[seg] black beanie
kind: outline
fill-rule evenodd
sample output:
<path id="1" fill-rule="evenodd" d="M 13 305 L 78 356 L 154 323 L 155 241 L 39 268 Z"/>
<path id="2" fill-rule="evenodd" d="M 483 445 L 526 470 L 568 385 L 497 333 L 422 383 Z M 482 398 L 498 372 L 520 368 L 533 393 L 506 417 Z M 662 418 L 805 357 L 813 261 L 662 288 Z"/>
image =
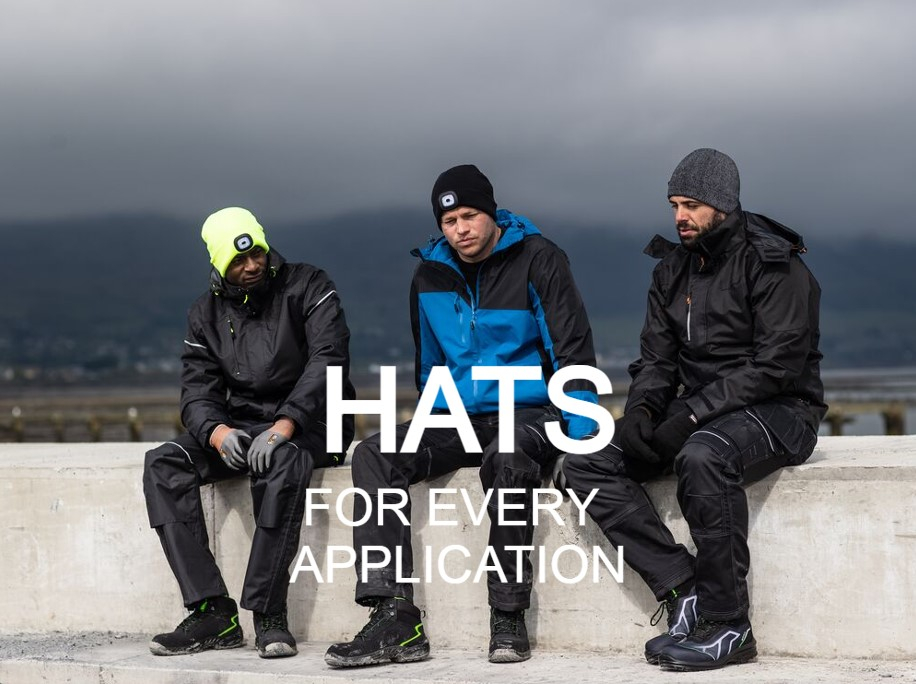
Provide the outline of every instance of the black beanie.
<path id="1" fill-rule="evenodd" d="M 474 165 L 468 164 L 453 167 L 440 174 L 433 187 L 431 198 L 432 205 L 437 224 L 441 227 L 441 218 L 444 213 L 458 207 L 464 206 L 474 208 L 484 212 L 495 220 L 497 207 L 491 183 L 483 173 Z"/>
<path id="2" fill-rule="evenodd" d="M 739 203 L 740 181 L 736 163 L 727 155 L 712 148 L 701 148 L 690 153 L 678 165 L 672 175 L 668 185 L 668 197 L 677 196 L 685 196 L 699 201 L 725 213 L 730 213 L 736 209 Z"/>

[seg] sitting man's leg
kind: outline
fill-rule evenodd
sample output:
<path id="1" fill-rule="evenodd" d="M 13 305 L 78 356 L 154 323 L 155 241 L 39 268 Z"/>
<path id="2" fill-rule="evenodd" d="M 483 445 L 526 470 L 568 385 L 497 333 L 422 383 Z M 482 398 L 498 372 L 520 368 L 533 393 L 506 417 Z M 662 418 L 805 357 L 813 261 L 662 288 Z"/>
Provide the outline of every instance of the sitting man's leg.
<path id="1" fill-rule="evenodd" d="M 191 436 L 185 434 L 148 452 L 145 459 L 143 483 L 150 524 L 157 532 L 167 559 L 180 588 L 184 604 L 191 612 L 172 632 L 156 635 L 150 643 L 150 650 L 157 655 L 179 655 L 214 649 L 236 648 L 245 644 L 239 621 L 236 602 L 228 596 L 228 591 L 210 549 L 199 491 L 202 484 L 238 476 L 240 472 L 230 469 L 212 448 L 203 449 Z"/>
<path id="2" fill-rule="evenodd" d="M 395 454 L 381 451 L 379 434 L 361 442 L 355 449 L 352 464 L 353 485 L 365 492 L 373 508 L 365 523 L 353 527 L 357 574 L 356 603 L 373 608 L 369 621 L 351 641 L 331 645 L 324 660 L 333 667 L 346 667 L 421 660 L 429 656 L 430 646 L 422 626 L 420 610 L 413 604 L 413 583 L 399 581 L 398 568 L 402 579 L 413 576 L 413 559 L 410 528 L 411 504 L 408 489 L 410 485 L 467 466 L 480 464 L 480 454 L 466 454 L 456 430 L 449 429 L 426 429 L 415 453 L 399 453 L 410 423 L 398 425 Z M 365 502 L 361 496 L 355 496 L 353 520 L 362 520 L 366 515 Z M 390 490 L 382 495 L 386 506 L 380 523 L 376 509 L 380 489 Z M 366 556 L 366 568 L 362 564 L 364 547 L 373 547 Z"/>
<path id="3" fill-rule="evenodd" d="M 624 560 L 643 580 L 659 601 L 663 601 L 668 617 L 668 632 L 648 640 L 645 646 L 645 656 L 649 663 L 657 665 L 660 649 L 686 637 L 694 628 L 696 621 L 694 581 L 694 559 L 685 547 L 675 541 L 640 484 L 661 474 L 665 468 L 665 464 L 653 464 L 625 457 L 616 441 L 601 450 L 591 454 L 567 454 L 562 469 L 570 487 L 582 501 L 596 491 L 586 510 L 614 547 L 624 549 Z"/>
<path id="4" fill-rule="evenodd" d="M 499 421 L 494 415 L 488 428 L 477 427 L 478 435 L 489 433 L 491 437 L 485 447 L 480 477 L 484 490 L 493 490 L 488 507 L 490 526 L 488 544 L 503 571 L 505 582 L 496 571 L 488 571 L 488 592 L 491 611 L 491 635 L 488 653 L 489 660 L 496 663 L 525 661 L 531 656 L 524 614 L 529 607 L 532 584 L 532 569 L 528 551 L 521 554 L 506 547 L 532 546 L 533 536 L 532 501 L 533 489 L 540 486 L 544 473 L 548 472 L 559 453 L 547 438 L 544 423 L 561 419 L 556 409 L 528 408 L 515 410 L 514 451 L 502 453 L 498 447 L 498 438 L 494 431 Z M 523 491 L 519 492 L 502 492 L 509 489 Z M 509 524 L 499 524 L 500 517 Z"/>
<path id="5" fill-rule="evenodd" d="M 689 438 L 677 456 L 675 464 L 678 477 L 678 500 L 697 549 L 696 581 L 698 622 L 692 634 L 682 641 L 665 647 L 660 653 L 659 662 L 663 669 L 680 670 L 705 670 L 746 662 L 756 657 L 756 644 L 748 617 L 749 603 L 747 581 L 750 559 L 748 544 L 748 508 L 744 486 L 775 471 L 786 463 L 785 452 L 766 430 L 760 420 L 746 411 L 736 411 L 724 415 L 704 425 Z"/>
<path id="6" fill-rule="evenodd" d="M 240 603 L 242 607 L 253 611 L 258 653 L 263 658 L 291 656 L 297 654 L 297 644 L 288 627 L 287 600 L 290 576 L 288 569 L 295 558 L 298 550 L 306 493 L 314 468 L 330 465 L 334 460 L 326 454 L 326 436 L 322 431 L 298 435 L 276 449 L 267 472 L 251 479 L 253 510 L 256 525 Z M 251 435 L 256 436 L 259 430 L 253 430 Z"/>

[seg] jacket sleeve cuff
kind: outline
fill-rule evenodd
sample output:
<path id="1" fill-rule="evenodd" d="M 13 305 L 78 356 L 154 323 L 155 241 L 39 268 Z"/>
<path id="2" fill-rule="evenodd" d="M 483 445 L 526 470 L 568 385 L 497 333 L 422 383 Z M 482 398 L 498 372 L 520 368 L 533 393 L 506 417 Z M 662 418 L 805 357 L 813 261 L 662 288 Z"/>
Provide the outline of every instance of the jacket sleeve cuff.
<path id="1" fill-rule="evenodd" d="M 704 423 L 710 413 L 704 401 L 700 397 L 696 396 L 686 400 L 685 403 L 695 418 L 698 425 Z"/>

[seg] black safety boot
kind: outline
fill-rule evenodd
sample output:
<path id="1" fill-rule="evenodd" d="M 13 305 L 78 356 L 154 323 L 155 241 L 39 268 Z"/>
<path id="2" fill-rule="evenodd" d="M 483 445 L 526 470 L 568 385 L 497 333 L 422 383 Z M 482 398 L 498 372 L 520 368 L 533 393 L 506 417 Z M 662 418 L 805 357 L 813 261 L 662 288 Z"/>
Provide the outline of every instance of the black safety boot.
<path id="1" fill-rule="evenodd" d="M 659 621 L 663 610 L 667 613 L 668 631 L 647 641 L 645 645 L 645 657 L 650 664 L 657 665 L 659 654 L 666 646 L 679 642 L 685 638 L 694 630 L 697 620 L 696 602 L 697 598 L 695 588 L 691 588 L 687 593 L 679 593 L 673 590 L 667 594 L 652 621 L 653 626 Z"/>
<path id="2" fill-rule="evenodd" d="M 266 614 L 254 612 L 254 623 L 256 635 L 256 644 L 259 656 L 263 658 L 272 658 L 293 656 L 297 654 L 297 648 L 296 641 L 288 629 L 287 612 L 285 608 L 279 612 Z"/>
<path id="3" fill-rule="evenodd" d="M 241 647 L 245 644 L 243 633 L 238 621 L 238 610 L 236 602 L 228 597 L 213 597 L 202 601 L 193 607 L 191 612 L 172 632 L 156 635 L 151 641 L 149 647 L 154 655 L 175 655 L 190 654 L 212 649 L 225 649 Z"/>
<path id="4" fill-rule="evenodd" d="M 659 654 L 658 663 L 662 670 L 687 671 L 710 670 L 733 664 L 745 663 L 757 657 L 756 644 L 749 621 L 745 618 L 728 622 L 712 622 L 700 616 L 693 633 L 681 641 L 663 648 Z"/>
<path id="5" fill-rule="evenodd" d="M 326 651 L 325 662 L 332 667 L 354 667 L 392 662 L 399 663 L 418 661 L 427 658 L 430 652 L 430 645 L 423 628 L 420 611 L 409 600 L 402 598 L 380 598 L 373 609 L 368 622 L 351 641 L 334 644 Z"/>
<path id="6" fill-rule="evenodd" d="M 524 617 L 524 611 L 507 612 L 492 607 L 490 623 L 491 635 L 488 659 L 490 663 L 505 663 L 525 661 L 530 658 L 530 647 Z"/>

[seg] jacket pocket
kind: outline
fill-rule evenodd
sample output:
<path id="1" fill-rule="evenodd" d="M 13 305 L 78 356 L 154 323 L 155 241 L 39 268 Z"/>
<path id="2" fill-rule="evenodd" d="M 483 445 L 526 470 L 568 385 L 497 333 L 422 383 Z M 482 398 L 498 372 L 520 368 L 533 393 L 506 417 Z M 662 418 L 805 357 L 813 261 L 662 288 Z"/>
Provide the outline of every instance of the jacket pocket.
<path id="1" fill-rule="evenodd" d="M 783 449 L 787 457 L 786 465 L 797 465 L 806 461 L 813 451 L 817 438 L 817 434 L 806 421 L 802 413 L 802 405 L 797 408 L 790 404 L 773 401 L 750 406 L 749 411 L 761 421 L 774 439 Z"/>

